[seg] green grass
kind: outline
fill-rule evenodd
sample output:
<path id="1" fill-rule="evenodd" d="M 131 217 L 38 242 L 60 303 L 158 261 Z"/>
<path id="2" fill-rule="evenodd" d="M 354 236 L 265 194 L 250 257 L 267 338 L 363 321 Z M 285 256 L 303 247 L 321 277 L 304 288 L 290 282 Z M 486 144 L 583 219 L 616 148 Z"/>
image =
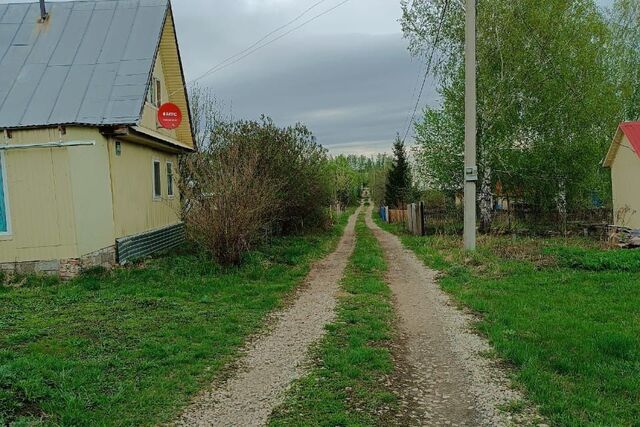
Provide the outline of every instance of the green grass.
<path id="1" fill-rule="evenodd" d="M 294 384 L 284 404 L 274 412 L 270 422 L 270 426 L 355 426 L 388 425 L 378 414 L 386 407 L 394 407 L 395 398 L 380 381 L 393 370 L 391 355 L 387 348 L 392 336 L 393 313 L 390 301 L 390 291 L 382 278 L 386 268 L 381 248 L 371 232 L 360 218 L 357 224 L 357 243 L 342 283 L 343 294 L 339 299 L 337 322 L 328 326 L 327 334 L 314 351 L 315 364 L 310 373 Z"/>
<path id="2" fill-rule="evenodd" d="M 397 227 L 381 223 L 384 228 L 400 235 L 405 245 L 412 250 L 428 265 L 445 273 L 440 282 L 442 287 L 459 301 L 481 314 L 483 319 L 477 326 L 487 336 L 501 358 L 515 365 L 515 382 L 525 388 L 527 393 L 553 425 L 570 426 L 640 426 L 640 252 L 603 250 L 592 243 L 579 239 L 516 239 L 500 237 L 482 237 L 476 254 L 465 253 L 461 248 L 460 238 L 444 236 L 423 238 L 406 235 Z"/>
<path id="3" fill-rule="evenodd" d="M 111 274 L 95 271 L 69 283 L 43 278 L 28 277 L 19 288 L 0 286 L 0 425 L 97 425 L 112 426 L 153 425 L 171 420 L 196 392 L 224 370 L 248 336 L 261 328 L 266 314 L 281 305 L 306 275 L 312 262 L 332 250 L 339 239 L 347 219 L 345 214 L 336 228 L 328 233 L 278 239 L 269 246 L 249 254 L 241 267 L 224 269 L 202 257 L 184 253 L 153 260 L 142 268 L 118 270 Z"/>

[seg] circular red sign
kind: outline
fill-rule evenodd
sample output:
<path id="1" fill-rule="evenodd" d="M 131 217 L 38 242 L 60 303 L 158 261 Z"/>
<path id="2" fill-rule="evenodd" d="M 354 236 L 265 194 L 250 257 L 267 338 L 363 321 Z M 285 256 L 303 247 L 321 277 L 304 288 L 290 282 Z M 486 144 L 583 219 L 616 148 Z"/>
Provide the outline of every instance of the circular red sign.
<path id="1" fill-rule="evenodd" d="M 172 103 L 166 103 L 162 104 L 158 110 L 158 121 L 161 127 L 167 129 L 175 129 L 179 127 L 182 122 L 183 117 L 180 108 L 176 105 Z"/>

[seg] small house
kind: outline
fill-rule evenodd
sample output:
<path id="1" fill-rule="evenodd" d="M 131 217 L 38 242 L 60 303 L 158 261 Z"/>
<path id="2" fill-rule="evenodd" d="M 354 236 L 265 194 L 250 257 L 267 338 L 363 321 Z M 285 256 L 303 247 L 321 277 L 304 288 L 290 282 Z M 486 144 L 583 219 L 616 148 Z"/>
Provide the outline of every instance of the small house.
<path id="1" fill-rule="evenodd" d="M 620 124 L 604 162 L 604 166 L 611 169 L 612 189 L 615 226 L 640 229 L 640 189 L 638 185 L 640 181 L 640 122 L 627 122 Z"/>
<path id="2" fill-rule="evenodd" d="M 110 0 L 43 3 L 0 4 L 0 267 L 5 271 L 24 273 L 44 272 L 70 277 L 89 267 L 123 263 L 178 244 L 185 235 L 180 213 L 180 196 L 177 184 L 179 155 L 195 150 L 187 96 L 170 0 Z"/>

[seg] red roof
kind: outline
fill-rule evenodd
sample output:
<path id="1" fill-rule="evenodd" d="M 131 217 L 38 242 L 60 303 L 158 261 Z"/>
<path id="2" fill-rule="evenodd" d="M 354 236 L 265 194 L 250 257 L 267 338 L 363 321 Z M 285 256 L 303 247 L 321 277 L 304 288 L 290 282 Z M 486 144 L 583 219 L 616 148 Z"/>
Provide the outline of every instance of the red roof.
<path id="1" fill-rule="evenodd" d="M 625 122 L 620 124 L 620 129 L 624 134 L 630 143 L 634 150 L 636 154 L 640 157 L 640 122 Z"/>

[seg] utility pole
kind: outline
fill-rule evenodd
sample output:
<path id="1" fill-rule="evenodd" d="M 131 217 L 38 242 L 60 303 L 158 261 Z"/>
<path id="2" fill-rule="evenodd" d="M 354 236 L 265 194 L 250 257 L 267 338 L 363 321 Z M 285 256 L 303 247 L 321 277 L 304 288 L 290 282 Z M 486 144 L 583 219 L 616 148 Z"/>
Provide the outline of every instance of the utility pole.
<path id="1" fill-rule="evenodd" d="M 476 0 L 466 0 L 465 73 L 465 144 L 464 161 L 465 165 L 464 180 L 464 246 L 466 250 L 475 251 L 476 247 L 476 184 L 478 177 L 476 161 L 477 115 L 476 46 Z"/>

